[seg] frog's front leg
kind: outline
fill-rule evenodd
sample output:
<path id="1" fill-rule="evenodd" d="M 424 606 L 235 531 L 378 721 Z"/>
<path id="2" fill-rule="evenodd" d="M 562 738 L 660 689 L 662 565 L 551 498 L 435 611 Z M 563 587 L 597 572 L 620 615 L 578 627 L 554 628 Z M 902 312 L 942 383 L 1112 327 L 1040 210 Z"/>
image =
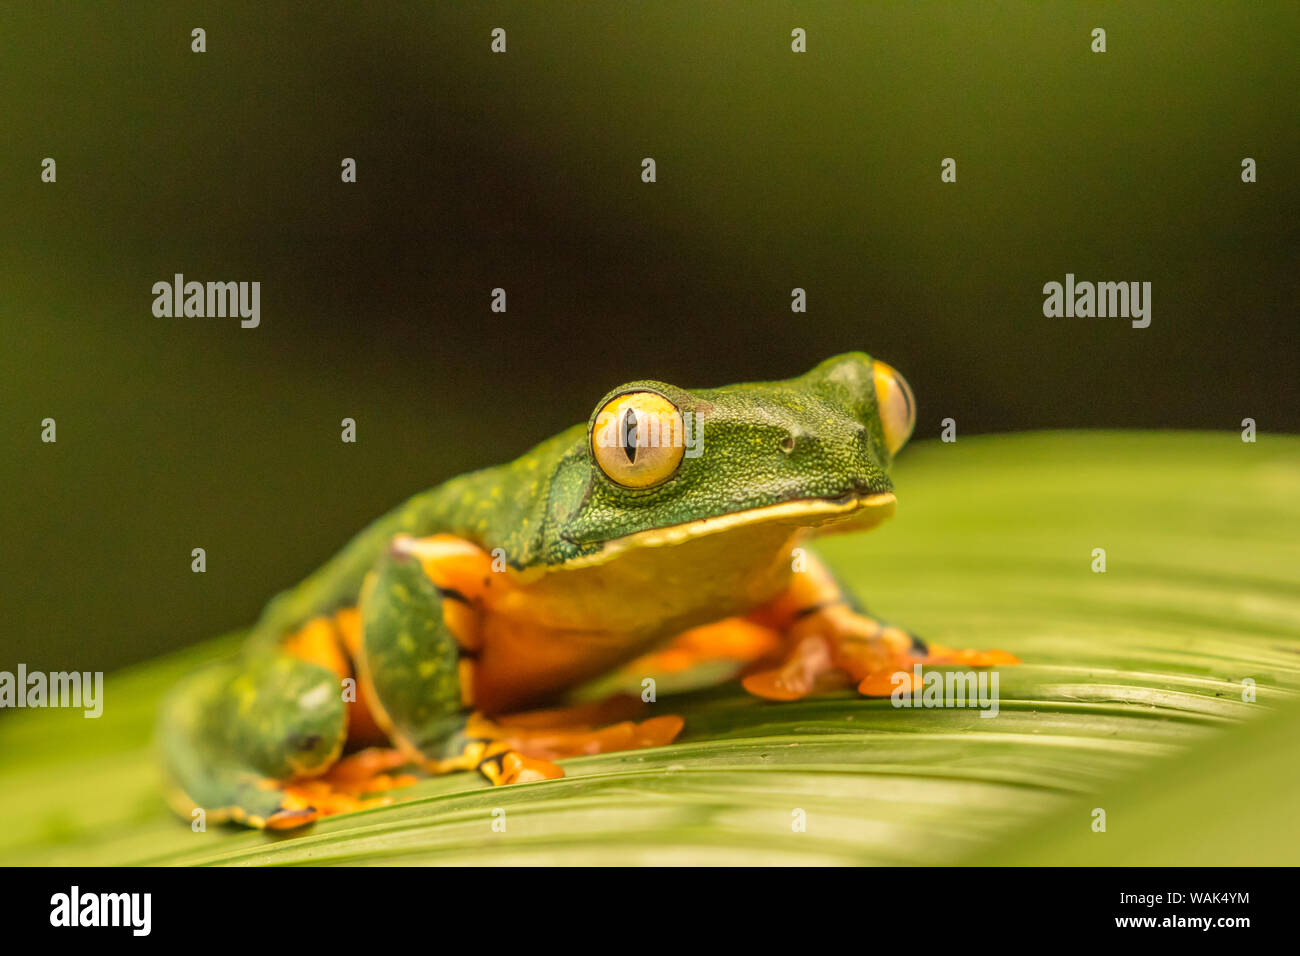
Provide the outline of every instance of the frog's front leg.
<path id="1" fill-rule="evenodd" d="M 822 563 L 809 554 L 805 570 L 794 575 L 790 587 L 777 598 L 750 615 L 753 621 L 782 632 L 785 642 L 784 659 L 780 666 L 760 670 L 743 679 L 744 688 L 757 696 L 778 700 L 795 700 L 850 679 L 862 695 L 887 697 L 899 689 L 906 693 L 913 689 L 915 664 L 956 664 L 976 667 L 1017 664 L 1019 659 L 1005 651 L 956 650 L 927 643 L 914 635 L 869 617 L 842 588 Z"/>
<path id="2" fill-rule="evenodd" d="M 480 627 L 491 589 L 498 600 L 511 585 L 507 578 L 492 571 L 490 556 L 473 544 L 450 535 L 421 538 L 397 536 L 363 588 L 361 603 L 361 645 L 357 660 L 359 673 L 376 721 L 398 747 L 432 773 L 475 769 L 495 786 L 564 776 L 552 759 L 661 745 L 670 742 L 682 728 L 680 718 L 665 716 L 637 722 L 622 708 L 602 705 L 489 719 L 474 709 L 475 657 L 481 648 Z"/>
<path id="3" fill-rule="evenodd" d="M 561 777 L 564 771 L 552 763 L 527 756 L 506 742 L 494 726 L 473 712 L 473 658 L 479 647 L 479 605 L 491 578 L 490 559 L 481 549 L 455 536 L 442 535 L 421 539 L 405 536 L 395 538 L 364 585 L 361 597 L 361 645 L 357 668 L 376 721 L 401 751 L 433 773 L 473 768 L 495 785 Z"/>

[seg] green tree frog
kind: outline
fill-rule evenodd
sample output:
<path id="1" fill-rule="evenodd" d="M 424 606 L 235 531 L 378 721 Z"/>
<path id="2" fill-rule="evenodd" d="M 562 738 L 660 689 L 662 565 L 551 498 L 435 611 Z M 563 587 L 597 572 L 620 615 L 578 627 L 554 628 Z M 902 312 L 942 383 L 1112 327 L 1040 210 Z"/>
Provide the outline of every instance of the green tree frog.
<path id="1" fill-rule="evenodd" d="M 560 777 L 563 757 L 667 744 L 683 729 L 681 718 L 628 713 L 620 701 L 537 711 L 574 688 L 646 655 L 662 664 L 726 657 L 745 661 L 744 688 L 763 699 L 790 700 L 850 682 L 863 694 L 888 697 L 918 662 L 984 666 L 1016 662 L 1010 654 L 944 649 L 868 617 L 805 546 L 811 535 L 869 529 L 892 515 L 896 504 L 889 466 L 914 429 L 916 410 L 911 389 L 896 369 L 861 352 L 835 356 L 793 380 L 689 390 L 656 381 L 632 381 L 601 397 L 589 419 L 542 443 L 510 463 L 456 477 L 405 502 L 367 527 L 319 570 L 269 603 L 238 660 L 192 674 L 165 699 L 158 728 L 173 806 L 257 827 L 286 829 L 389 798 L 373 796 L 412 779 L 403 767 L 434 773 L 474 769 L 495 785 Z"/>

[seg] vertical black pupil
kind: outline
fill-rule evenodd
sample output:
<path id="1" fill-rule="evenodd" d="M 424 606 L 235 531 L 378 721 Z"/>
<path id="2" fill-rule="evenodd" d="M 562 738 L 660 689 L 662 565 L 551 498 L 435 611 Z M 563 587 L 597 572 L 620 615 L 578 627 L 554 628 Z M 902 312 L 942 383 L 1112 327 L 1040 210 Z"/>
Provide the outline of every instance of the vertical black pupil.
<path id="1" fill-rule="evenodd" d="M 635 412 L 632 408 L 628 408 L 625 413 L 623 424 L 623 447 L 629 463 L 635 462 L 637 443 L 638 422 Z"/>

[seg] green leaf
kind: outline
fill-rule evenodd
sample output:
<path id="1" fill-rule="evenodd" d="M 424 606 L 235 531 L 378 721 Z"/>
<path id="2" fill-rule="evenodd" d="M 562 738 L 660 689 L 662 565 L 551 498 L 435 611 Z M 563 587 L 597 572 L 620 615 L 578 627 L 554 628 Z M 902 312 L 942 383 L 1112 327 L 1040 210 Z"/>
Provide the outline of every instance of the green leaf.
<path id="1" fill-rule="evenodd" d="M 199 834 L 164 810 L 148 748 L 154 707 L 171 680 L 232 646 L 233 637 L 110 676 L 100 720 L 69 711 L 15 712 L 0 720 L 0 859 L 10 864 L 630 863 L 1297 862 L 1295 733 L 1300 729 L 1300 439 L 1264 435 L 1249 445 L 1233 433 L 1043 433 L 920 444 L 903 454 L 896 475 L 900 504 L 895 520 L 867 535 L 827 539 L 819 549 L 875 613 L 945 645 L 1010 649 L 1025 664 L 1000 671 L 1000 708 L 996 719 L 965 709 L 904 709 L 847 694 L 789 704 L 761 703 L 730 684 L 672 692 L 665 679 L 656 708 L 686 717 L 686 732 L 671 748 L 567 760 L 565 780 L 491 790 L 466 773 L 421 781 L 390 806 L 322 821 L 306 832 L 282 838 L 216 827 Z M 1107 833 L 1090 829 L 1094 807 L 1107 809 Z M 1106 549 L 1106 573 L 1091 571 L 1095 548 Z M 506 833 L 491 831 L 496 808 L 505 810 Z M 1242 700 L 1245 679 L 1255 682 L 1256 701 Z M 806 833 L 791 828 L 797 810 L 806 814 Z"/>

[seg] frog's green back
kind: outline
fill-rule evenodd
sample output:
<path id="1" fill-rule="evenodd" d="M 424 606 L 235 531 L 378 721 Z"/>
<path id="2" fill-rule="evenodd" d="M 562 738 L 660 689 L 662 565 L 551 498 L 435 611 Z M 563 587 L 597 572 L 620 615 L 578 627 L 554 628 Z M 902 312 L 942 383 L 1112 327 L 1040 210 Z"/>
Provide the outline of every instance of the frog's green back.
<path id="1" fill-rule="evenodd" d="M 436 534 L 453 534 L 490 551 L 501 547 L 512 567 L 528 566 L 540 552 L 549 485 L 559 462 L 569 455 L 581 454 L 587 426 L 578 424 L 538 445 L 510 463 L 464 474 L 411 498 L 367 526 L 336 555 L 297 586 L 279 594 L 268 605 L 252 633 L 255 646 L 272 643 L 314 617 L 356 602 L 364 577 L 395 535 L 408 534 L 420 537 Z"/>

